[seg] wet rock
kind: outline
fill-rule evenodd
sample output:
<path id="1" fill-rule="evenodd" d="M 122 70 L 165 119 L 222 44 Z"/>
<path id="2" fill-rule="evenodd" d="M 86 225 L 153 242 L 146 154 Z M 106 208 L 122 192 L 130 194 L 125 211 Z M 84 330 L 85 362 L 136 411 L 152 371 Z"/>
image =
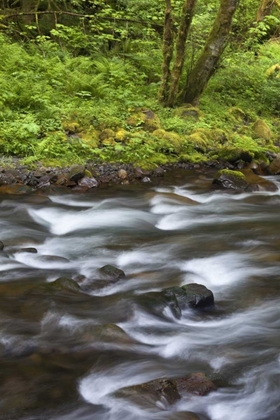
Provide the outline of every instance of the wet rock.
<path id="1" fill-rule="evenodd" d="M 152 180 L 148 177 L 144 177 L 142 180 L 143 183 L 150 183 L 151 181 Z"/>
<path id="2" fill-rule="evenodd" d="M 68 175 L 61 173 L 63 174 L 59 174 L 55 183 L 57 185 L 67 185 L 69 180 L 67 176 Z"/>
<path id="3" fill-rule="evenodd" d="M 122 180 L 124 180 L 128 178 L 128 176 L 127 171 L 123 169 L 119 169 L 118 173 L 118 177 Z"/>
<path id="4" fill-rule="evenodd" d="M 78 181 L 78 185 L 82 187 L 87 187 L 89 189 L 94 188 L 98 186 L 98 181 L 93 177 L 87 177 L 87 176 L 82 178 Z"/>
<path id="5" fill-rule="evenodd" d="M 145 170 L 139 167 L 136 167 L 134 170 L 134 176 L 135 178 L 139 178 L 141 179 L 145 177 L 145 176 L 149 176 L 151 175 L 151 171 Z"/>
<path id="6" fill-rule="evenodd" d="M 117 397 L 126 398 L 132 399 L 133 402 L 140 404 L 144 402 L 148 403 L 152 403 L 154 405 L 159 401 L 164 404 L 173 404 L 181 398 L 176 387 L 176 386 L 172 380 L 166 379 L 156 379 L 145 383 L 124 388 L 120 390 L 115 394 Z"/>
<path id="7" fill-rule="evenodd" d="M 4 194 L 13 195 L 11 194 L 20 195 L 30 193 L 34 190 L 29 186 L 27 185 L 15 184 L 11 184 L 13 185 L 4 185 L 0 186 L 0 194 Z"/>
<path id="8" fill-rule="evenodd" d="M 1 252 L 4 248 L 4 244 L 1 240 L 0 242 L 0 250 Z"/>
<path id="9" fill-rule="evenodd" d="M 80 291 L 80 287 L 77 282 L 73 280 L 70 278 L 65 277 L 61 277 L 55 280 L 55 281 L 48 283 L 47 288 L 64 291 L 71 291 L 76 292 Z"/>
<path id="10" fill-rule="evenodd" d="M 172 293 L 174 294 L 178 302 L 180 308 L 183 309 L 189 306 L 196 308 L 202 308 L 214 305 L 214 297 L 212 291 L 208 289 L 203 285 L 195 283 L 191 283 L 180 287 L 172 287 L 165 289 L 165 292 Z"/>
<path id="11" fill-rule="evenodd" d="M 70 181 L 77 182 L 82 178 L 84 177 L 85 173 L 85 167 L 82 165 L 73 165 L 70 169 L 68 177 Z"/>
<path id="12" fill-rule="evenodd" d="M 270 164 L 266 169 L 267 169 L 268 173 L 272 175 L 276 175 L 280 174 L 280 155 L 278 155 Z"/>
<path id="13" fill-rule="evenodd" d="M 200 417 L 198 417 L 195 413 L 187 411 L 181 411 L 179 412 L 178 412 L 170 414 L 170 416 L 166 417 L 164 417 L 164 420 L 202 420 L 202 418 Z M 204 416 L 203 419 L 207 420 L 206 419 Z"/>
<path id="14" fill-rule="evenodd" d="M 132 344 L 134 341 L 127 335 L 123 329 L 118 326 L 114 324 L 106 324 L 104 325 L 87 325 L 81 328 L 82 340 L 88 342 L 95 342 L 121 344 Z"/>
<path id="15" fill-rule="evenodd" d="M 84 186 L 75 185 L 72 189 L 71 187 L 71 192 L 78 193 L 86 193 L 84 192 L 88 191 L 88 187 Z"/>
<path id="16" fill-rule="evenodd" d="M 220 170 L 216 174 L 212 183 L 216 186 L 223 189 L 228 189 L 240 191 L 244 191 L 248 186 L 245 176 L 242 172 L 238 171 L 226 170 Z"/>
<path id="17" fill-rule="evenodd" d="M 185 377 L 179 378 L 173 380 L 175 384 L 180 395 L 183 395 L 187 393 L 190 393 L 202 396 L 204 396 L 217 389 L 216 385 L 203 373 L 199 372 L 197 373 L 193 373 L 190 375 Z"/>
<path id="18" fill-rule="evenodd" d="M 43 262 L 48 262 L 69 263 L 70 261 L 66 258 L 58 256 L 48 255 L 39 255 L 37 259 Z"/>
<path id="19" fill-rule="evenodd" d="M 246 191 L 269 191 L 273 192 L 278 190 L 278 187 L 271 181 L 265 178 L 260 177 L 251 170 L 246 170 L 246 169 L 242 171 L 246 177 L 246 180 L 249 185 L 246 189 Z"/>
<path id="20" fill-rule="evenodd" d="M 173 316 L 178 319 L 181 317 L 181 310 L 177 298 L 175 294 L 172 290 L 166 289 L 159 292 L 149 292 L 139 296 L 136 298 L 136 302 L 146 309 L 150 312 L 156 315 L 162 315 L 165 309 L 169 308 Z"/>
<path id="21" fill-rule="evenodd" d="M 24 253 L 22 252 L 31 253 L 38 253 L 37 249 L 32 247 L 25 247 L 27 248 L 22 248 L 17 250 L 16 252 L 19 253 Z"/>
<path id="22" fill-rule="evenodd" d="M 121 279 L 125 278 L 125 273 L 120 269 L 114 266 L 110 265 L 105 265 L 98 270 L 98 274 L 103 278 L 113 281 L 121 280 Z"/>

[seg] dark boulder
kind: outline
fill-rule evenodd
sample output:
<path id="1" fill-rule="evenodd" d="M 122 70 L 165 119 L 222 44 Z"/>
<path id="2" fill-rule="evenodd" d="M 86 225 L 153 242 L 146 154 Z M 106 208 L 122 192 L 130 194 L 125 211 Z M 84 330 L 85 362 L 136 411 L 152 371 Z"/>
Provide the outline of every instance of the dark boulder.
<path id="1" fill-rule="evenodd" d="M 224 169 L 217 172 L 213 181 L 213 184 L 218 187 L 224 189 L 239 191 L 253 192 L 256 191 L 277 191 L 278 189 L 276 185 L 272 182 L 258 175 L 251 169 L 243 169 L 241 173 L 241 171 L 228 170 Z"/>
<path id="2" fill-rule="evenodd" d="M 85 167 L 82 165 L 74 165 L 70 168 L 69 175 L 69 180 L 75 182 L 75 183 L 79 181 L 79 180 L 85 176 Z"/>
<path id="3" fill-rule="evenodd" d="M 19 253 L 25 253 L 23 252 L 30 253 L 38 253 L 37 249 L 32 247 L 25 247 L 27 248 L 22 248 L 17 250 L 16 252 Z"/>
<path id="4" fill-rule="evenodd" d="M 4 248 L 4 244 L 1 240 L 0 242 L 0 250 L 1 252 Z"/>
<path id="5" fill-rule="evenodd" d="M 222 170 L 218 171 L 214 178 L 212 184 L 222 189 L 227 189 L 240 191 L 244 191 L 248 186 L 245 176 L 242 172 L 238 171 L 228 170 Z"/>
<path id="6" fill-rule="evenodd" d="M 201 308 L 210 306 L 214 305 L 214 297 L 212 291 L 208 289 L 203 285 L 195 283 L 191 283 L 180 287 L 172 287 L 165 289 L 165 292 L 172 293 L 174 294 L 178 302 L 180 308 L 183 309 L 190 306 L 196 308 Z"/>
<path id="7" fill-rule="evenodd" d="M 120 269 L 114 266 L 110 265 L 105 265 L 98 270 L 98 273 L 100 277 L 111 281 L 116 281 L 125 278 L 125 273 Z"/>

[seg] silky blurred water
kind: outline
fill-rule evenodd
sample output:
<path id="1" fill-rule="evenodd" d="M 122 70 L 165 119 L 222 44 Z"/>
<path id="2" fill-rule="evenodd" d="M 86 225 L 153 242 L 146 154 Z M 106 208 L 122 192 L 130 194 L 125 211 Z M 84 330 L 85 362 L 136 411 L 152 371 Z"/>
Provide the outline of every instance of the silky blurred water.
<path id="1" fill-rule="evenodd" d="M 81 195 L 49 195 L 50 201 L 42 205 L 26 196 L 2 196 L 0 207 L 1 240 L 6 247 L 0 254 L 0 383 L 1 390 L 0 418 L 7 419 L 99 420 L 174 419 L 182 412 L 192 411 L 201 419 L 222 420 L 280 420 L 279 388 L 280 384 L 280 281 L 280 192 L 231 194 L 215 190 L 211 186 L 211 173 L 190 173 L 179 171 L 153 184 L 115 187 Z M 152 405 L 138 404 L 115 397 L 114 393 L 124 387 L 163 377 L 180 377 L 194 372 L 219 375 L 225 380 L 217 391 L 204 397 L 188 395 L 172 406 L 156 403 Z M 168 307 L 159 314 L 140 304 L 139 298 L 143 293 L 192 282 L 203 284 L 214 292 L 216 305 L 213 311 L 203 313 L 185 309 L 180 319 L 175 318 Z M 61 276 L 70 277 L 80 282 L 83 290 L 79 293 L 49 293 L 45 285 Z M 126 278 L 115 283 L 98 281 L 98 269 L 106 264 L 116 265 L 126 273 Z M 37 253 L 23 252 L 26 247 L 36 247 Z"/>

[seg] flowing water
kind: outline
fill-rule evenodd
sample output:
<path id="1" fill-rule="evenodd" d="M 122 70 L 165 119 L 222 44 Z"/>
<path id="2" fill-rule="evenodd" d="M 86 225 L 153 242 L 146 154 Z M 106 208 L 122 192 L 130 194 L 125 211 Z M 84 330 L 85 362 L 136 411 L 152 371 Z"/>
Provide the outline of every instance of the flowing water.
<path id="1" fill-rule="evenodd" d="M 0 419 L 5 420 L 13 419 L 36 420 L 151 420 L 188 418 L 185 412 L 194 412 L 200 419 L 223 420 L 280 420 L 280 315 L 280 192 L 231 194 L 211 189 L 211 174 L 177 171 L 157 183 L 101 189 L 82 195 L 59 195 L 51 192 L 45 196 L 2 196 L 0 207 L 1 239 L 6 246 L 0 254 Z M 188 395 L 172 406 L 161 403 L 136 403 L 113 394 L 119 389 L 163 377 L 168 378 L 184 376 L 193 372 L 203 372 L 208 375 L 218 375 L 222 380 L 218 390 L 206 396 Z M 145 293 L 192 282 L 201 283 L 214 292 L 216 307 L 209 312 L 183 311 L 181 319 L 175 318 L 167 306 L 160 313 L 138 300 Z M 81 285 L 81 292 L 50 292 L 46 284 L 62 276 L 76 279 Z M 116 282 L 100 280 L 97 274 L 99 268 L 107 264 L 115 265 L 126 273 L 126 278 Z M 36 248 L 38 253 L 24 252 L 26 247 Z"/>

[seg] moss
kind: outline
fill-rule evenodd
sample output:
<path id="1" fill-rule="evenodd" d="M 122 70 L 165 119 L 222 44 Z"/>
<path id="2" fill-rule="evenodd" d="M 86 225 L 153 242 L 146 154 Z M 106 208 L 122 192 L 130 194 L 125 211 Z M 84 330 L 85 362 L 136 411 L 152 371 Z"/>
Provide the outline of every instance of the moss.
<path id="1" fill-rule="evenodd" d="M 207 150 L 209 145 L 207 138 L 204 132 L 202 131 L 197 130 L 190 135 L 185 137 L 184 145 L 183 149 L 188 150 L 188 146 L 190 146 L 195 150 L 202 153 L 206 153 Z"/>
<path id="2" fill-rule="evenodd" d="M 241 179 L 246 180 L 246 178 L 244 174 L 242 172 L 238 171 L 231 170 L 227 169 L 223 169 L 219 171 L 218 171 L 215 177 L 215 179 L 216 179 L 223 175 L 231 176 Z"/>
<path id="3" fill-rule="evenodd" d="M 160 128 L 160 121 L 158 117 L 153 111 L 149 110 L 141 110 L 137 112 L 136 112 L 129 117 L 126 121 L 127 125 L 133 127 L 140 127 L 144 130 L 150 132 L 152 132 Z"/>
<path id="4" fill-rule="evenodd" d="M 268 141 L 271 139 L 272 135 L 272 133 L 269 127 L 265 121 L 260 119 L 254 122 L 252 129 L 253 134 L 253 138 L 259 138 Z"/>
<path id="5" fill-rule="evenodd" d="M 191 118 L 195 120 L 198 120 L 201 115 L 201 113 L 198 107 L 195 107 L 189 104 L 187 104 L 183 106 L 176 109 L 174 113 L 177 116 L 184 119 L 189 119 Z"/>
<path id="6" fill-rule="evenodd" d="M 110 138 L 106 138 L 102 141 L 102 145 L 105 146 L 115 146 L 117 144 L 114 139 L 113 137 L 108 137 Z"/>
<path id="7" fill-rule="evenodd" d="M 96 130 L 92 127 L 91 127 L 86 131 L 84 131 L 79 134 L 79 136 L 83 143 L 85 143 L 88 147 L 93 148 L 94 148 L 98 147 L 99 143 L 99 134 L 97 130 Z"/>
<path id="8" fill-rule="evenodd" d="M 245 122 L 248 120 L 248 116 L 247 115 L 241 108 L 237 107 L 231 107 L 228 112 L 229 112 L 229 116 L 235 120 L 236 121 L 241 122 Z"/>
<path id="9" fill-rule="evenodd" d="M 62 124 L 62 126 L 65 132 L 67 132 L 69 134 L 74 134 L 78 133 L 83 130 L 82 129 L 79 123 L 80 122 L 74 121 L 63 121 Z"/>
<path id="10" fill-rule="evenodd" d="M 117 130 L 115 136 L 115 140 L 120 142 L 124 142 L 128 140 L 130 136 L 130 133 L 122 128 Z"/>
<path id="11" fill-rule="evenodd" d="M 102 130 L 100 134 L 99 133 L 99 138 L 101 142 L 102 142 L 107 139 L 115 138 L 115 132 L 111 129 L 107 128 L 107 129 Z"/>
<path id="12" fill-rule="evenodd" d="M 204 155 L 200 153 L 196 152 L 193 152 L 189 154 L 187 153 L 181 153 L 179 156 L 179 161 L 182 162 L 197 163 L 201 163 L 207 161 L 207 157 Z"/>
<path id="13" fill-rule="evenodd" d="M 226 146 L 228 147 L 223 147 L 219 149 L 217 149 L 211 153 L 210 152 L 210 157 L 217 159 L 220 159 L 229 162 L 233 163 L 238 161 L 241 160 L 245 162 L 251 162 L 255 155 L 253 152 L 238 147 L 230 146 Z"/>

